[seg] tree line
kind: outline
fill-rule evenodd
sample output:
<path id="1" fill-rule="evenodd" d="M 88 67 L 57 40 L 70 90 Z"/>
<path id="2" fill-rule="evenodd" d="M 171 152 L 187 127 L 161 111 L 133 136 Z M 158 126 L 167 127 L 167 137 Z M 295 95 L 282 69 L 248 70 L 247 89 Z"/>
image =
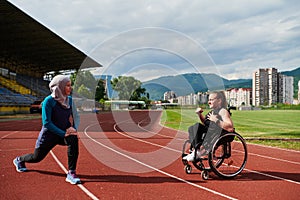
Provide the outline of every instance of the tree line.
<path id="1" fill-rule="evenodd" d="M 71 81 L 72 79 L 73 92 L 83 97 L 90 99 L 95 99 L 95 101 L 102 103 L 106 100 L 108 100 L 107 92 L 105 89 L 105 80 L 100 79 L 96 79 L 89 71 L 77 71 L 70 76 Z M 119 100 L 143 101 L 147 104 L 151 103 L 150 102 L 149 97 L 149 93 L 147 93 L 145 88 L 142 88 L 142 82 L 130 76 L 129 77 L 125 76 L 119 76 L 112 79 L 111 83 L 113 90 L 117 92 Z"/>

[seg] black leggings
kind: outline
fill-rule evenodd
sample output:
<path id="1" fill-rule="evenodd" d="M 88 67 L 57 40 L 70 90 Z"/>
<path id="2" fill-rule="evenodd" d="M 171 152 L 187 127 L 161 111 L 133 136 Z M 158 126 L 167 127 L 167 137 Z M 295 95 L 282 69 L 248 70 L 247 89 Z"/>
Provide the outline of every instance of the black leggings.
<path id="1" fill-rule="evenodd" d="M 203 141 L 208 128 L 202 124 L 198 123 L 197 123 L 192 126 L 191 125 L 188 129 L 189 136 L 189 140 L 191 144 L 191 148 L 193 148 L 198 144 L 202 144 Z"/>
<path id="2" fill-rule="evenodd" d="M 198 146 L 203 145 L 206 150 L 211 150 L 213 145 L 219 137 L 223 134 L 227 133 L 227 131 L 223 129 L 214 123 L 210 123 L 209 127 L 199 123 L 197 123 L 192 126 L 190 126 L 188 130 L 189 134 L 189 140 L 191 144 L 191 149 L 195 148 L 198 144 Z"/>
<path id="3" fill-rule="evenodd" d="M 71 170 L 76 170 L 76 167 L 79 153 L 78 146 L 78 139 L 76 135 L 70 135 L 70 136 L 63 138 L 59 136 L 56 137 L 46 141 L 39 147 L 35 149 L 33 154 L 26 154 L 22 156 L 20 156 L 20 161 L 25 162 L 31 163 L 35 163 L 39 162 L 44 159 L 49 152 L 53 148 L 57 145 L 67 145 L 68 147 L 67 153 L 68 155 L 68 169 Z"/>

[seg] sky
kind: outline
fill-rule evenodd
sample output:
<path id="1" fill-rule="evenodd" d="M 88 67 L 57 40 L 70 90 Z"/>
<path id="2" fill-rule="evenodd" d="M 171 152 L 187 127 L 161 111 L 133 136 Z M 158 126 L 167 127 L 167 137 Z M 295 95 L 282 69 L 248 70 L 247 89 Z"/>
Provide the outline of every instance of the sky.
<path id="1" fill-rule="evenodd" d="M 277 68 L 279 72 L 292 70 L 300 67 L 300 5 L 298 0 L 227 0 L 174 0 L 170 1 L 160 0 L 65 0 L 58 1 L 46 0 L 8 0 L 13 4 L 71 44 L 99 62 L 104 67 L 90 70 L 94 74 L 109 74 L 115 76 L 125 75 L 135 77 L 143 82 L 162 76 L 176 75 L 187 73 L 215 73 L 226 79 L 252 78 L 253 72 L 259 69 L 272 67 Z"/>

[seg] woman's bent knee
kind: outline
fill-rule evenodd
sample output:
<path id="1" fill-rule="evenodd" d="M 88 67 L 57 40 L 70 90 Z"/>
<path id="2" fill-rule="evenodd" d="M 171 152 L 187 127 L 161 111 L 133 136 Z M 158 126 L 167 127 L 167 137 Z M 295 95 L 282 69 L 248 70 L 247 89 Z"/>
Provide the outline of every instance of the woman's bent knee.
<path id="1" fill-rule="evenodd" d="M 75 135 L 71 135 L 65 138 L 67 145 L 73 145 L 71 146 L 75 145 L 78 145 L 78 137 Z"/>

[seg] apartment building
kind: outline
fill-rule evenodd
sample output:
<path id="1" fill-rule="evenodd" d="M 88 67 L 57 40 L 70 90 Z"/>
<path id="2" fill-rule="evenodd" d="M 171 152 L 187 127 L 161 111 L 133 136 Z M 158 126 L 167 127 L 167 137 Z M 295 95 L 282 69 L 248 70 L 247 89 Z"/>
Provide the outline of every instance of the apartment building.
<path id="1" fill-rule="evenodd" d="M 251 106 L 252 104 L 252 89 L 250 88 L 233 88 L 225 91 L 226 98 L 230 106 L 238 107 L 243 106 Z"/>
<path id="2" fill-rule="evenodd" d="M 184 96 L 178 96 L 177 99 L 179 105 L 195 105 L 204 104 L 208 103 L 208 95 L 210 94 L 206 93 L 198 92 L 199 93 L 195 94 L 192 93 L 188 95 Z"/>
<path id="3" fill-rule="evenodd" d="M 290 76 L 287 76 L 280 74 L 278 76 L 278 102 L 284 103 L 287 104 L 293 104 L 294 89 L 293 86 L 294 82 L 294 78 Z"/>
<path id="4" fill-rule="evenodd" d="M 173 91 L 168 91 L 166 92 L 165 92 L 163 96 L 163 100 L 169 101 L 169 102 L 173 103 L 173 100 L 176 99 L 176 93 Z"/>
<path id="5" fill-rule="evenodd" d="M 252 94 L 253 94 L 252 103 L 255 106 L 266 105 L 270 105 L 278 103 L 293 103 L 293 77 L 286 76 L 282 74 L 280 74 L 276 68 L 266 68 L 264 69 L 260 69 L 253 73 Z"/>

